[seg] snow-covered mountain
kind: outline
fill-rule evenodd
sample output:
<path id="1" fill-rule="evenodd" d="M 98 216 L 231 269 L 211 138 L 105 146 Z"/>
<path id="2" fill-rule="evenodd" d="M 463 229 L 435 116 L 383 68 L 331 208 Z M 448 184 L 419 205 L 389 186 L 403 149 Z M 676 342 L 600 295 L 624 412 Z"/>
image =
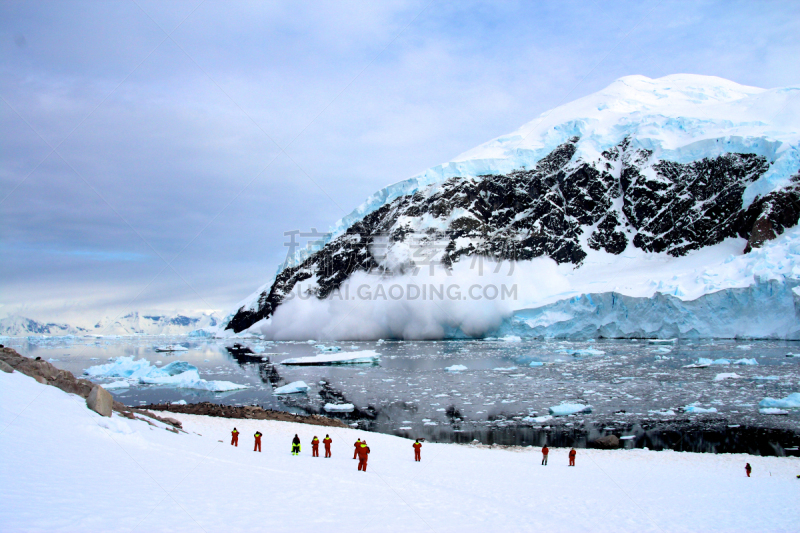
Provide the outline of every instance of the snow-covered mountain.
<path id="1" fill-rule="evenodd" d="M 0 319 L 0 335 L 11 336 L 36 336 L 45 335 L 49 336 L 93 334 L 98 335 L 175 335 L 186 334 L 194 330 L 216 328 L 220 323 L 220 318 L 215 312 L 166 314 L 162 313 L 142 313 L 135 311 L 119 317 L 105 317 L 92 324 L 75 325 L 60 323 L 42 322 L 28 318 L 14 315 Z"/>
<path id="2" fill-rule="evenodd" d="M 800 243 L 794 230 L 800 216 L 800 86 L 765 90 L 707 76 L 675 75 L 657 79 L 635 76 L 621 78 L 602 91 L 549 111 L 513 133 L 493 140 L 424 173 L 381 190 L 337 224 L 322 250 L 297 254 L 296 261 L 240 305 L 225 327 L 239 332 L 264 319 L 264 332 L 275 337 L 437 337 L 483 335 L 509 326 L 522 308 L 536 309 L 585 294 L 615 293 L 645 299 L 660 293 L 690 301 L 715 292 L 747 287 L 763 280 L 800 280 Z M 515 285 L 522 297 L 501 305 L 467 303 L 469 312 L 458 311 L 455 302 L 470 298 L 451 298 L 423 311 L 418 302 L 376 303 L 374 297 L 342 296 L 342 289 L 354 280 L 373 288 L 376 283 L 440 282 L 449 278 L 421 277 L 432 262 L 461 275 L 459 282 L 490 281 L 480 273 L 467 273 L 464 264 L 477 257 L 516 262 L 518 272 L 504 281 Z M 539 316 L 534 335 L 562 335 L 563 328 L 547 329 Z M 638 327 L 618 335 L 662 334 Z M 757 249 L 783 235 L 768 255 Z M 766 336 L 793 337 L 798 331 L 770 331 Z M 442 322 L 439 328 L 418 327 L 424 320 Z M 695 328 L 677 328 L 677 334 L 700 335 Z M 478 325 L 470 322 L 475 313 L 485 315 Z M 565 319 L 564 303 L 554 315 Z M 299 328 L 297 320 L 317 325 Z M 723 267 L 732 261 L 741 268 Z M 797 297 L 790 286 L 789 301 Z"/>

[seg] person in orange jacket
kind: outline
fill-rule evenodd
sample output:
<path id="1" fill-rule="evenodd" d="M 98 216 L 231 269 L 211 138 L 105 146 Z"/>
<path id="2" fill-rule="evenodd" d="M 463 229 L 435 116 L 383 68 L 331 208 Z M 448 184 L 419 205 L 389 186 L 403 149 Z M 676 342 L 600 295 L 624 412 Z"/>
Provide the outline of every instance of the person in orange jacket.
<path id="1" fill-rule="evenodd" d="M 355 449 L 354 450 L 354 455 L 353 459 L 356 459 L 358 455 L 358 451 L 361 444 L 361 439 L 359 438 L 354 444 Z"/>
<path id="2" fill-rule="evenodd" d="M 311 442 L 312 448 L 312 457 L 319 457 L 319 442 L 320 442 L 317 436 L 314 436 Z"/>
<path id="3" fill-rule="evenodd" d="M 329 436 L 327 433 L 325 439 L 323 439 L 323 443 L 325 447 L 325 458 L 327 458 L 331 457 L 331 446 L 332 440 Z"/>
<path id="4" fill-rule="evenodd" d="M 366 472 L 367 466 L 368 455 L 370 452 L 370 448 L 367 446 L 366 441 L 362 441 L 359 446 L 357 450 L 359 461 L 358 466 L 358 470 Z"/>
<path id="5" fill-rule="evenodd" d="M 748 463 L 746 463 L 745 469 L 747 477 L 749 478 L 751 475 L 752 469 L 750 464 Z"/>
<path id="6" fill-rule="evenodd" d="M 421 449 L 422 445 L 419 441 L 419 439 L 416 439 L 416 441 L 412 446 L 414 449 L 415 457 L 415 461 L 421 461 Z"/>
<path id="7" fill-rule="evenodd" d="M 542 454 L 543 456 L 541 464 L 543 465 L 547 465 L 548 456 L 549 452 L 549 448 L 545 445 L 542 449 Z"/>
<path id="8" fill-rule="evenodd" d="M 232 432 L 232 436 L 231 445 L 238 447 L 238 439 L 239 433 L 238 431 L 235 427 Z"/>
<path id="9" fill-rule="evenodd" d="M 569 455 L 569 466 L 575 466 L 575 462 L 576 452 L 574 448 L 570 450 Z"/>
<path id="10" fill-rule="evenodd" d="M 254 451 L 262 452 L 261 451 L 261 440 L 262 434 L 258 431 L 254 434 L 255 440 Z"/>

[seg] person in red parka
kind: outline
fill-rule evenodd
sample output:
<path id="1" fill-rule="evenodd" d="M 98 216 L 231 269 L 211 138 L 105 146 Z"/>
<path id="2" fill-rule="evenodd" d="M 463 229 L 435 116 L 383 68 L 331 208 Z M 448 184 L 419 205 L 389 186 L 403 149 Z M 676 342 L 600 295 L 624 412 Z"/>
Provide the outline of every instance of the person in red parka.
<path id="1" fill-rule="evenodd" d="M 312 446 L 312 457 L 319 457 L 319 442 L 320 442 L 317 436 L 314 436 L 311 442 Z"/>
<path id="2" fill-rule="evenodd" d="M 232 432 L 232 436 L 231 445 L 238 447 L 238 439 L 239 433 L 238 431 L 235 427 Z"/>
<path id="3" fill-rule="evenodd" d="M 356 459 L 358 455 L 358 451 L 361 443 L 361 439 L 359 438 L 354 444 L 355 449 L 354 450 L 354 455 L 353 459 Z"/>
<path id="4" fill-rule="evenodd" d="M 747 477 L 749 478 L 751 475 L 752 469 L 750 464 L 748 463 L 746 463 L 745 469 Z"/>
<path id="5" fill-rule="evenodd" d="M 414 449 L 415 457 L 415 461 L 421 461 L 421 449 L 422 445 L 419 441 L 419 439 L 416 439 L 416 441 L 412 446 Z"/>
<path id="6" fill-rule="evenodd" d="M 543 456 L 541 464 L 543 465 L 547 465 L 548 456 L 549 452 L 549 448 L 545 445 L 542 449 L 542 454 Z"/>
<path id="7" fill-rule="evenodd" d="M 331 446 L 332 440 L 329 436 L 327 433 L 325 439 L 323 439 L 323 443 L 325 447 L 325 458 L 327 458 L 331 457 Z"/>
<path id="8" fill-rule="evenodd" d="M 569 466 L 575 466 L 575 462 L 576 452 L 574 448 L 570 450 L 569 455 Z"/>
<path id="9" fill-rule="evenodd" d="M 367 466 L 368 455 L 370 452 L 370 448 L 367 446 L 366 441 L 362 441 L 358 449 L 358 455 L 359 461 L 358 466 L 358 470 L 366 472 Z"/>
<path id="10" fill-rule="evenodd" d="M 258 431 L 254 434 L 255 440 L 254 451 L 262 452 L 261 451 L 261 440 L 262 434 Z"/>

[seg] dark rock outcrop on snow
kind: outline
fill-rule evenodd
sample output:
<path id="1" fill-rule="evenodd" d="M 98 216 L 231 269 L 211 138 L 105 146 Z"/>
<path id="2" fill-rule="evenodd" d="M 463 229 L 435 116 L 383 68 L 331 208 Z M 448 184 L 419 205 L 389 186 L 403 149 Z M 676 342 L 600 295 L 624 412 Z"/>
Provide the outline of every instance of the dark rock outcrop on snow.
<path id="1" fill-rule="evenodd" d="M 524 169 L 505 175 L 489 175 L 476 178 L 455 178 L 396 199 L 371 213 L 298 265 L 284 269 L 252 309 L 241 308 L 225 327 L 238 332 L 271 315 L 301 282 L 315 281 L 303 290 L 306 296 L 324 298 L 334 293 L 349 276 L 358 271 L 381 271 L 381 254 L 399 242 L 413 245 L 413 249 L 425 252 L 394 269 L 404 273 L 428 265 L 426 254 L 434 250 L 445 268 L 467 255 L 479 255 L 504 260 L 523 260 L 546 256 L 560 263 L 580 264 L 587 254 L 583 246 L 620 255 L 629 244 L 648 252 L 666 252 L 676 257 L 734 236 L 748 239 L 748 251 L 797 224 L 800 213 L 800 177 L 785 189 L 758 198 L 744 209 L 742 200 L 745 189 L 769 169 L 770 164 L 764 156 L 742 153 L 729 153 L 684 164 L 656 159 L 651 151 L 631 148 L 628 138 L 593 162 L 574 158 L 579 138 L 573 138 L 542 159 L 533 169 Z M 448 222 L 446 231 L 430 228 L 419 234 L 408 221 L 426 216 Z"/>
<path id="2" fill-rule="evenodd" d="M 202 402 L 191 404 L 182 405 L 174 404 L 152 404 L 140 407 L 141 410 L 160 411 L 238 419 L 269 420 L 292 422 L 323 426 L 348 428 L 348 425 L 336 419 L 318 415 L 306 415 L 294 414 L 281 411 L 269 410 L 256 406 L 236 406 L 217 404 L 213 404 L 209 402 Z"/>

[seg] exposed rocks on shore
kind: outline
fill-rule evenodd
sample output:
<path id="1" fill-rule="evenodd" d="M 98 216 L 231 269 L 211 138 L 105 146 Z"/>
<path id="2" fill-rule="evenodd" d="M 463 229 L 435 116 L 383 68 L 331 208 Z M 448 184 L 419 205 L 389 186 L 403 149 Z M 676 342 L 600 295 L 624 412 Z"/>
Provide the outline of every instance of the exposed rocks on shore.
<path id="1" fill-rule="evenodd" d="M 240 419 L 271 420 L 289 422 L 295 422 L 322 426 L 347 428 L 349 426 L 339 420 L 319 415 L 302 415 L 266 409 L 256 406 L 237 406 L 212 404 L 208 401 L 194 404 L 152 404 L 143 406 L 139 408 L 154 411 L 166 411 L 178 413 Z"/>

